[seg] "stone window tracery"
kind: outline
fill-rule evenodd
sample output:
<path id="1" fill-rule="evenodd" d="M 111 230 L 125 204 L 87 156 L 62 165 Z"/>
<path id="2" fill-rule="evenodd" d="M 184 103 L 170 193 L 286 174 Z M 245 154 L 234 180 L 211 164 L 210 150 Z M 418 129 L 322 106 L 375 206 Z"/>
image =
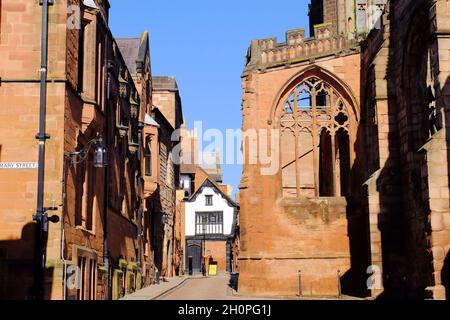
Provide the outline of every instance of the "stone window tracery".
<path id="1" fill-rule="evenodd" d="M 368 32 L 379 25 L 380 19 L 385 8 L 387 0 L 358 0 L 356 4 L 357 18 L 357 28 L 359 33 Z"/>
<path id="2" fill-rule="evenodd" d="M 430 136 L 434 135 L 440 128 L 438 117 L 438 112 L 436 106 L 436 94 L 434 86 L 434 80 L 431 54 L 432 56 L 431 50 L 429 50 L 427 65 L 427 100 L 428 104 L 429 126 Z"/>
<path id="3" fill-rule="evenodd" d="M 357 23 L 358 31 L 361 32 L 365 30 L 366 23 L 367 19 L 367 5 L 366 0 L 359 0 L 357 4 Z"/>
<path id="4" fill-rule="evenodd" d="M 346 195 L 348 184 L 348 176 L 350 168 L 349 146 L 349 133 L 351 123 L 348 106 L 340 94 L 328 83 L 316 77 L 310 77 L 299 84 L 287 95 L 282 105 L 279 117 L 279 123 L 281 131 L 281 150 L 283 197 L 316 197 L 323 196 L 328 197 Z"/>

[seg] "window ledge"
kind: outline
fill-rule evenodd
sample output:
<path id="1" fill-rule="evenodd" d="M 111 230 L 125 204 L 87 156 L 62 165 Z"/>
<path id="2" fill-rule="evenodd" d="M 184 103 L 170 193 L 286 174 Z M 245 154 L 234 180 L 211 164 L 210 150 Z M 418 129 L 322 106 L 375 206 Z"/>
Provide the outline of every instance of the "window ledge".
<path id="1" fill-rule="evenodd" d="M 96 236 L 96 234 L 91 230 L 86 229 L 84 226 L 76 226 L 75 230 L 76 228 L 76 230 L 80 230 L 93 236 Z"/>

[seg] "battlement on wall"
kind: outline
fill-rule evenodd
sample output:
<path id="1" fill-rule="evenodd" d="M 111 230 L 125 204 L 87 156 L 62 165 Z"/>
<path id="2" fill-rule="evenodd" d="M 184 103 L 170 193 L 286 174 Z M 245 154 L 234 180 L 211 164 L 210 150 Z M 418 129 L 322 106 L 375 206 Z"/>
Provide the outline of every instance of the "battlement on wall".
<path id="1" fill-rule="evenodd" d="M 332 23 L 326 23 L 313 26 L 315 37 L 306 38 L 304 28 L 286 31 L 286 41 L 278 44 L 277 37 L 265 38 L 266 39 L 253 40 L 249 49 L 247 56 L 246 70 L 253 69 L 264 69 L 311 60 L 323 57 L 339 54 L 345 55 L 353 53 L 358 50 L 358 44 L 356 40 L 347 38 L 349 36 L 334 34 Z"/>

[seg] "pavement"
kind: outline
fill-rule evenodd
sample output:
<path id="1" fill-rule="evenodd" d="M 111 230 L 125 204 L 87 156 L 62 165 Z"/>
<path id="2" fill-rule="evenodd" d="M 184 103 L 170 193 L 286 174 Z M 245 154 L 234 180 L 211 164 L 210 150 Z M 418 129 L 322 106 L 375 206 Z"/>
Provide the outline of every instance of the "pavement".
<path id="1" fill-rule="evenodd" d="M 168 279 L 167 281 L 162 281 L 158 284 L 152 285 L 137 291 L 131 294 L 126 295 L 125 297 L 121 298 L 121 300 L 156 300 L 160 296 L 169 292 L 176 289 L 186 281 L 188 280 L 188 277 L 176 277 Z"/>

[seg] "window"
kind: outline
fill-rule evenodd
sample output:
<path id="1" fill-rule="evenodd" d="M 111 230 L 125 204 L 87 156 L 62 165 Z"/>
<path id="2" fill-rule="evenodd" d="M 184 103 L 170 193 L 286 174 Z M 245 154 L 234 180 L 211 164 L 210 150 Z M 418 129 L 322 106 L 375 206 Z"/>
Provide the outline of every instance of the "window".
<path id="1" fill-rule="evenodd" d="M 103 47 L 103 43 L 98 39 L 102 39 L 101 35 L 103 31 L 103 29 L 102 31 L 98 25 L 97 27 L 97 32 L 98 32 L 96 41 L 97 40 L 98 41 L 96 51 L 97 49 L 97 62 L 96 60 L 97 66 L 95 71 L 96 93 L 96 100 L 100 106 L 104 106 L 102 97 L 103 99 L 102 91 L 105 86 L 104 81 L 105 80 L 103 76 L 104 75 L 106 70 L 104 52 Z"/>
<path id="2" fill-rule="evenodd" d="M 191 187 L 192 183 L 192 178 L 188 175 L 181 175 L 180 178 L 180 189 L 182 189 L 185 191 L 185 195 L 190 195 L 193 188 Z"/>
<path id="3" fill-rule="evenodd" d="M 101 95 L 99 96 L 100 91 L 98 91 L 103 84 L 103 80 L 99 73 L 101 72 L 104 67 L 102 52 L 98 52 L 103 49 L 101 43 L 98 41 L 101 30 L 99 30 L 96 21 L 97 19 L 95 15 L 90 12 L 86 11 L 81 13 L 83 17 L 80 28 L 78 32 L 79 37 L 78 42 L 78 64 L 77 89 L 78 93 L 83 95 L 84 98 L 97 102 L 100 106 L 101 102 Z"/>
<path id="4" fill-rule="evenodd" d="M 85 30 L 86 26 L 83 24 L 80 29 L 79 32 L 78 54 L 78 84 L 77 89 L 79 93 L 83 92 L 83 85 L 84 71 L 83 73 L 84 65 L 84 55 L 85 43 Z"/>
<path id="5" fill-rule="evenodd" d="M 95 170 L 91 160 L 93 155 L 88 155 L 85 161 L 77 164 L 76 169 L 76 177 L 77 181 L 76 186 L 75 221 L 75 225 L 90 231 L 94 231 L 94 223 L 98 204 L 96 200 L 94 182 L 95 184 Z"/>
<path id="6" fill-rule="evenodd" d="M 205 198 L 205 205 L 208 206 L 212 206 L 213 204 L 213 196 L 211 195 L 206 195 Z"/>
<path id="7" fill-rule="evenodd" d="M 381 28 L 380 22 L 381 23 L 380 17 L 382 16 L 387 0 L 376 0 L 371 3 L 367 0 L 358 0 L 357 5 L 357 28 L 359 33 L 368 32 L 375 28 Z"/>
<path id="8" fill-rule="evenodd" d="M 357 13 L 357 28 L 359 33 L 365 32 L 367 27 L 366 28 L 367 22 L 367 5 L 365 0 L 359 0 L 357 6 L 358 6 Z"/>
<path id="9" fill-rule="evenodd" d="M 172 152 L 169 152 L 167 156 L 167 169 L 166 182 L 168 186 L 174 185 L 175 181 L 174 180 L 174 169 L 172 156 Z"/>
<path id="10" fill-rule="evenodd" d="M 88 260 L 90 261 L 89 278 L 90 276 L 89 283 L 89 300 L 94 300 L 96 299 L 95 295 L 96 289 L 95 291 L 96 283 L 96 261 L 92 259 Z"/>
<path id="11" fill-rule="evenodd" d="M 204 235 L 223 234 L 223 212 L 209 212 L 205 213 L 196 213 L 196 234 Z"/>
<path id="12" fill-rule="evenodd" d="M 349 103 L 345 100 L 335 88 L 325 81 L 316 77 L 309 77 L 294 87 L 293 91 L 289 93 L 283 98 L 278 121 L 281 131 L 281 149 L 283 196 L 287 198 L 292 198 L 304 196 L 308 197 L 333 196 L 345 196 L 347 191 L 350 160 L 349 156 L 350 152 L 349 131 L 352 122 Z"/>
<path id="13" fill-rule="evenodd" d="M 137 273 L 136 271 L 132 271 L 129 276 L 129 280 L 128 293 L 130 294 L 136 291 L 137 283 Z"/>
<path id="14" fill-rule="evenodd" d="M 152 160 L 151 145 L 151 141 L 150 137 L 147 137 L 146 140 L 145 150 L 144 154 L 145 166 L 145 175 L 148 176 L 152 176 Z"/>
<path id="15" fill-rule="evenodd" d="M 439 116 L 439 112 L 436 106 L 436 98 L 434 74 L 432 59 L 432 54 L 431 50 L 428 50 L 427 71 L 427 86 L 428 84 L 427 93 L 428 110 L 429 130 L 429 136 L 433 135 L 441 129 L 440 121 Z M 0 150 L 1 152 L 1 145 Z"/>
<path id="16" fill-rule="evenodd" d="M 96 300 L 96 277 L 97 275 L 96 271 L 97 267 L 97 262 L 95 258 L 84 252 L 79 252 L 80 255 L 77 258 L 77 263 L 79 275 L 79 284 L 77 296 L 77 300 Z"/>
<path id="17" fill-rule="evenodd" d="M 127 284 L 127 269 L 128 268 L 124 267 L 122 269 L 122 276 L 121 281 L 122 281 L 121 285 L 120 296 L 121 297 L 125 296 L 126 292 Z"/>
<path id="18" fill-rule="evenodd" d="M 1 27 L 2 13 L 2 0 L 0 0 L 0 43 L 1 41 Z"/>
<path id="19" fill-rule="evenodd" d="M 79 256 L 78 258 L 78 262 L 79 278 L 79 283 L 78 296 L 78 300 L 85 300 L 86 298 L 86 294 L 85 296 L 86 290 L 86 258 L 84 257 Z"/>
<path id="20" fill-rule="evenodd" d="M 94 180 L 95 182 L 94 175 L 95 173 L 94 168 L 90 162 L 86 163 L 85 178 L 83 188 L 83 195 L 82 218 L 82 226 L 91 231 L 93 230 L 93 226 L 94 204 L 95 206 L 94 199 L 94 192 L 95 194 L 94 185 Z"/>

